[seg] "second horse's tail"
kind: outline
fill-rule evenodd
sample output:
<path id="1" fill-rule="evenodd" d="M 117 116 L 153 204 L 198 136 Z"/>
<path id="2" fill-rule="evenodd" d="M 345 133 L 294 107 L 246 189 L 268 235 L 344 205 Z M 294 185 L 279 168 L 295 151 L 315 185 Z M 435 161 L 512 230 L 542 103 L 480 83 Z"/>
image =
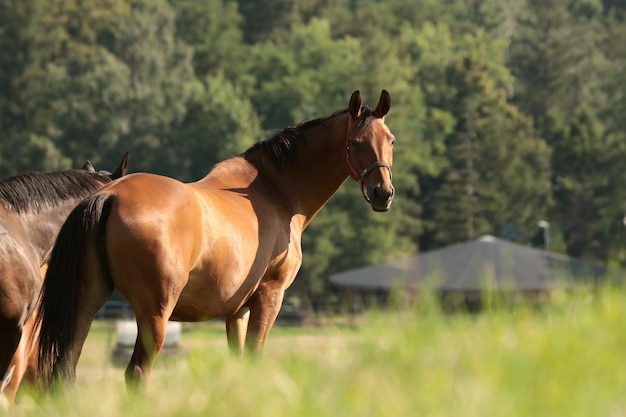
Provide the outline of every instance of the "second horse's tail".
<path id="1" fill-rule="evenodd" d="M 88 235 L 93 231 L 99 234 L 103 232 L 103 224 L 108 216 L 111 201 L 106 193 L 99 193 L 91 196 L 81 202 L 70 214 L 61 228 L 51 255 L 39 302 L 37 313 L 37 325 L 39 329 L 38 346 L 38 377 L 45 386 L 49 386 L 55 380 L 60 379 L 73 381 L 76 373 L 69 353 L 76 336 L 76 314 L 79 280 L 78 269 Z"/>

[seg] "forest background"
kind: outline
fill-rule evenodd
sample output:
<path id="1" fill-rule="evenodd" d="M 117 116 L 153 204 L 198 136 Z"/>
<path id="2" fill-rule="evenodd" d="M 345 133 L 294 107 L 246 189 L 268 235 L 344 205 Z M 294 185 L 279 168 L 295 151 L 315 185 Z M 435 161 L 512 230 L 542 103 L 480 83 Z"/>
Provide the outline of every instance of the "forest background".
<path id="1" fill-rule="evenodd" d="M 543 231 L 549 231 L 550 250 L 608 265 L 626 265 L 626 75 L 626 0 L 385 0 L 27 0 L 0 0 L 0 178 L 31 170 L 44 171 L 78 167 L 89 158 L 98 169 L 114 169 L 125 151 L 130 151 L 130 172 L 148 171 L 191 182 L 204 176 L 216 162 L 245 150 L 251 144 L 304 119 L 326 116 L 347 106 L 351 92 L 359 88 L 366 104 L 375 105 L 382 88 L 391 92 L 392 108 L 386 122 L 397 137 L 394 162 L 395 201 L 389 213 L 374 213 L 361 198 L 359 186 L 349 180 L 303 235 L 304 263 L 290 294 L 305 294 L 316 303 L 332 297 L 328 274 L 491 234 L 514 242 L 543 246 Z M 540 220 L 549 222 L 549 230 L 538 229 Z"/>

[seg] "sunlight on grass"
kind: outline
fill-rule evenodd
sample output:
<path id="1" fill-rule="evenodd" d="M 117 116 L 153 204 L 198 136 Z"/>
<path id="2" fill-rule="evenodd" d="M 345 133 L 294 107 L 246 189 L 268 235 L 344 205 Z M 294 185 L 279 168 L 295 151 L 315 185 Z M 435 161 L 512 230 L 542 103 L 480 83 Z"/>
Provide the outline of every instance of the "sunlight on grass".
<path id="1" fill-rule="evenodd" d="M 291 330 L 275 329 L 269 337 L 264 355 L 256 360 L 232 358 L 228 353 L 222 327 L 211 325 L 196 326 L 183 334 L 181 351 L 174 355 L 160 359 L 144 394 L 127 394 L 123 380 L 123 368 L 111 365 L 108 356 L 112 344 L 106 328 L 94 329 L 88 340 L 79 369 L 79 380 L 76 386 L 57 396 L 35 399 L 22 394 L 19 405 L 11 414 L 17 416 L 99 416 L 122 415 L 194 416 L 207 415 L 244 416 L 482 416 L 626 416 L 626 374 L 623 369 L 626 356 L 626 296 L 619 291 L 607 291 L 594 297 L 588 294 L 558 295 L 543 307 L 494 308 L 479 315 L 443 314 L 432 302 L 405 312 L 378 312 L 358 318 L 358 328 L 336 326 Z"/>

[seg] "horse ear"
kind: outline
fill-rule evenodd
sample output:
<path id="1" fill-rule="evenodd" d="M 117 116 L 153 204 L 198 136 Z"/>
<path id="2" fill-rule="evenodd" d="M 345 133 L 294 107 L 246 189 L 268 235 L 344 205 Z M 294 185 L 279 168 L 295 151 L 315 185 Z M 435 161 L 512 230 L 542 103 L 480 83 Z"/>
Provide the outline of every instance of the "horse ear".
<path id="1" fill-rule="evenodd" d="M 376 118 L 382 118 L 389 112 L 391 104 L 391 100 L 390 95 L 387 91 L 383 89 L 377 106 L 373 113 Z"/>
<path id="2" fill-rule="evenodd" d="M 354 118 L 358 118 L 360 116 L 361 112 L 361 99 L 359 90 L 357 90 L 352 93 L 351 99 L 350 97 L 349 107 L 348 107 L 350 115 Z"/>
<path id="3" fill-rule="evenodd" d="M 82 168 L 84 170 L 90 172 L 96 172 L 95 169 L 89 160 L 85 162 Z"/>
<path id="4" fill-rule="evenodd" d="M 128 157 L 129 153 L 127 150 L 123 156 L 119 166 L 117 168 L 111 175 L 111 179 L 116 179 L 122 177 L 127 174 L 128 166 Z"/>

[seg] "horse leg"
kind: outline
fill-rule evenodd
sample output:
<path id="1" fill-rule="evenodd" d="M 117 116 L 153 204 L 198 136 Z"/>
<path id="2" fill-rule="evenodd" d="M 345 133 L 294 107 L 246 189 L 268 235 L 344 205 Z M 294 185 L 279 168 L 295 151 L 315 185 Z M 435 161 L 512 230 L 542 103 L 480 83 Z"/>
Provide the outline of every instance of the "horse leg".
<path id="1" fill-rule="evenodd" d="M 38 306 L 38 304 L 34 309 L 24 328 L 25 336 L 29 342 L 26 347 L 26 363 L 25 372 L 23 376 L 29 383 L 33 385 L 37 383 L 38 353 L 36 346 L 39 334 L 38 329 L 36 326 Z M 40 276 L 43 282 L 45 275 L 49 265 L 47 263 L 40 267 Z"/>
<path id="2" fill-rule="evenodd" d="M 150 377 L 154 361 L 162 349 L 165 339 L 168 319 L 169 315 L 162 314 L 162 315 L 150 317 L 137 317 L 137 337 L 133 353 L 125 372 L 125 378 L 128 389 L 137 389 L 144 385 Z"/>
<path id="3" fill-rule="evenodd" d="M 6 368 L 6 373 L 0 376 L 0 397 L 9 404 L 13 404 L 20 384 L 25 374 L 29 369 L 29 359 L 34 347 L 33 333 L 35 332 L 35 301 L 40 290 L 40 283 L 37 278 L 44 276 L 36 274 L 34 270 L 30 270 L 34 279 L 24 281 L 32 283 L 29 294 L 14 297 L 18 300 L 26 298 L 33 301 L 24 305 L 17 302 L 11 303 L 5 303 L 6 307 L 1 313 L 4 317 L 10 317 L 7 322 L 14 330 L 0 330 L 0 334 L 13 341 L 9 343 L 0 342 L 1 346 L 9 347 L 8 351 L 0 353 L 0 358 L 11 359 L 7 368 L 6 363 L 0 364 L 0 371 Z M 45 268 L 41 267 L 40 272 L 45 274 Z M 29 380 L 34 383 L 34 377 Z M 7 325 L 0 325 L 1 329 Z M 35 375 L 30 368 L 31 374 Z M 4 337 L 0 336 L 0 340 Z"/>
<path id="4" fill-rule="evenodd" d="M 284 290 L 278 281 L 263 282 L 250 299 L 248 303 L 250 310 L 250 318 L 246 340 L 246 352 L 253 354 L 259 354 L 263 349 L 265 340 L 275 321 L 281 307 L 284 294 Z"/>
<path id="5" fill-rule="evenodd" d="M 14 370 L 13 375 L 5 391 L 11 394 L 14 398 L 21 383 L 24 379 L 33 386 L 37 381 L 37 356 L 36 343 L 38 332 L 35 325 L 37 316 L 37 308 L 34 308 L 29 318 L 23 328 L 23 333 L 20 343 L 11 363 Z M 45 277 L 48 265 L 44 264 L 40 269 L 40 275 L 42 282 Z"/>
<path id="6" fill-rule="evenodd" d="M 21 383 L 24 377 L 32 384 L 36 384 L 37 355 L 37 351 L 35 347 L 38 333 L 35 325 L 37 314 L 36 310 L 34 310 L 22 328 L 22 333 L 20 341 L 9 366 L 9 370 L 12 374 L 10 379 L 3 382 L 3 392 L 8 400 L 12 403 L 15 401 L 16 394 Z"/>
<path id="7" fill-rule="evenodd" d="M 135 312 L 138 332 L 134 350 L 125 372 L 125 377 L 127 388 L 132 389 L 142 388 L 150 377 L 154 361 L 162 349 L 164 345 L 168 321 L 178 300 L 184 284 L 184 280 L 177 279 L 172 277 L 185 277 L 183 271 L 168 269 L 168 262 L 164 261 L 164 265 L 152 265 L 142 270 L 145 274 L 136 273 L 143 277 L 150 277 L 155 279 L 146 278 L 141 286 L 141 280 L 135 280 L 133 288 L 122 285 L 117 287 L 126 298 Z M 160 286 L 154 287 L 154 282 L 161 282 Z"/>
<path id="8" fill-rule="evenodd" d="M 38 353 L 36 348 L 36 344 L 38 339 L 38 330 L 35 324 L 37 317 L 37 310 L 35 309 L 24 327 L 23 339 L 25 339 L 24 359 L 25 363 L 24 372 L 22 377 L 31 384 L 36 384 L 37 380 Z"/>
<path id="9" fill-rule="evenodd" d="M 2 383 L 2 393 L 6 399 L 10 404 L 14 403 L 17 391 L 23 378 L 28 366 L 28 360 L 32 338 L 32 334 L 34 323 L 34 318 L 32 315 L 23 329 L 21 340 L 20 341 L 8 368 L 7 376 Z"/>
<path id="10" fill-rule="evenodd" d="M 12 383 L 15 373 L 15 356 L 19 356 L 18 351 L 22 341 L 23 328 L 21 322 L 18 318 L 9 318 L 0 322 L 0 406 L 6 406 L 13 403 L 15 398 L 15 391 Z"/>
<path id="11" fill-rule="evenodd" d="M 240 309 L 232 316 L 226 318 L 226 330 L 229 348 L 232 354 L 239 354 L 243 353 L 245 344 L 246 336 L 250 314 L 250 309 L 246 305 Z"/>

